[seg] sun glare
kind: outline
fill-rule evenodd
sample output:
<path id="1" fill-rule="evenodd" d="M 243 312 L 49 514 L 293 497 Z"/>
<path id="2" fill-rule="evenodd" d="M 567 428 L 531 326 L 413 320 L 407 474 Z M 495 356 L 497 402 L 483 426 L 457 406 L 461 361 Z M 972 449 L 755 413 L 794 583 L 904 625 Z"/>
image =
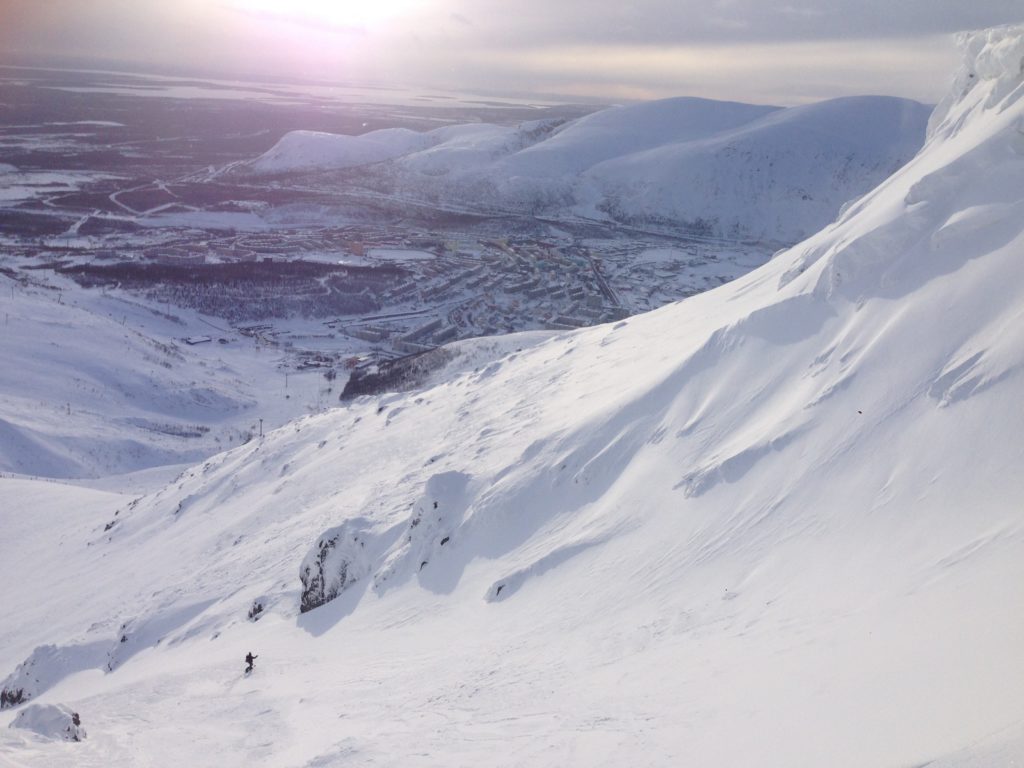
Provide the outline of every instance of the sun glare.
<path id="1" fill-rule="evenodd" d="M 287 20 L 341 27 L 372 27 L 405 14 L 423 4 L 424 0 L 232 0 L 232 6 L 243 11 L 271 15 Z"/>

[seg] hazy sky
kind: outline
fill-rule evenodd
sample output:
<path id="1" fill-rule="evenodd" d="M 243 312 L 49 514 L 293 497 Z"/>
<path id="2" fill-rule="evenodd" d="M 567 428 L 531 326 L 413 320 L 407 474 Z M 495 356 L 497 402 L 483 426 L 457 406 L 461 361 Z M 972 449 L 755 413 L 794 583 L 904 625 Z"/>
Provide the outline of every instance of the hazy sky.
<path id="1" fill-rule="evenodd" d="M 792 104 L 847 94 L 886 93 L 933 101 L 943 93 L 957 60 L 952 32 L 1024 20 L 1023 0 L 624 0 L 619 3 L 591 0 L 0 0 L 0 62 L 47 56 L 100 60 L 214 75 L 268 75 L 507 92 L 568 94 L 600 100 L 691 95 L 765 103 Z"/>

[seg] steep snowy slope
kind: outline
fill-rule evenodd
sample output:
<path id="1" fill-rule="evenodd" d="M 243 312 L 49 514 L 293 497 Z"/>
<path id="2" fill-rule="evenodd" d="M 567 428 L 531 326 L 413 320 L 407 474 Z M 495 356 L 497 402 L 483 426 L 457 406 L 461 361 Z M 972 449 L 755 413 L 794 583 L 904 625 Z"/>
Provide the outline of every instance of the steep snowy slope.
<path id="1" fill-rule="evenodd" d="M 735 283 L 620 324 L 525 340 L 521 350 L 419 392 L 371 399 L 300 421 L 188 471 L 164 490 L 139 500 L 5 479 L 0 581 L 8 621 L 0 625 L 0 685 L 31 702 L 72 707 L 89 733 L 81 744 L 56 743 L 15 728 L 0 737 L 21 765 L 531 765 L 875 766 L 1012 764 L 1024 759 L 1024 515 L 1024 414 L 1019 403 L 1024 370 L 1024 26 L 966 38 L 967 60 L 951 98 L 938 108 L 923 152 L 828 228 Z M 241 659 L 249 649 L 259 655 L 254 676 L 241 679 Z"/>
<path id="2" fill-rule="evenodd" d="M 718 233 L 746 235 L 793 242 L 806 237 L 834 218 L 843 203 L 888 177 L 914 155 L 921 146 L 927 111 L 922 105 L 902 99 L 878 97 L 860 97 L 834 100 L 775 112 L 740 129 L 702 141 L 680 142 L 605 162 L 590 168 L 583 180 L 597 190 L 595 197 L 616 219 L 639 222 L 662 221 L 700 222 Z"/>
<path id="3" fill-rule="evenodd" d="M 607 218 L 629 223 L 688 227 L 699 233 L 793 242 L 829 222 L 844 202 L 865 192 L 906 162 L 921 147 L 928 109 L 909 100 L 880 97 L 858 97 L 788 109 L 691 98 L 679 98 L 606 109 L 569 122 L 541 121 L 513 127 L 486 125 L 450 126 L 422 134 L 376 131 L 357 137 L 298 132 L 288 135 L 265 155 L 234 170 L 239 173 L 278 173 L 347 168 L 353 170 L 341 181 L 326 176 L 321 184 L 350 184 L 353 180 L 400 196 L 447 206 Z"/>

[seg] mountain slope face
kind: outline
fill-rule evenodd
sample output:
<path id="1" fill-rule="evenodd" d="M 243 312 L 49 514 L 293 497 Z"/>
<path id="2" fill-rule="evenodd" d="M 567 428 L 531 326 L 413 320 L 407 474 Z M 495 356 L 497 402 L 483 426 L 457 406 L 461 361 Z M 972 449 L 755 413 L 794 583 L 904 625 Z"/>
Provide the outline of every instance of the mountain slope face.
<path id="1" fill-rule="evenodd" d="M 249 341 L 184 309 L 173 315 L 137 301 L 119 290 L 85 291 L 56 275 L 47 281 L 11 271 L 18 279 L 0 273 L 3 325 L 0 334 L 0 384 L 0 472 L 56 478 L 96 478 L 174 464 L 192 463 L 250 438 L 262 417 L 268 426 L 278 426 L 306 412 L 320 377 L 294 377 L 290 394 L 270 383 L 281 377 L 276 366 L 280 358 L 272 350 L 254 355 Z M 184 339 L 208 333 L 228 341 L 191 346 Z"/>
<path id="2" fill-rule="evenodd" d="M 1024 759 L 1024 618 L 1023 415 L 1019 400 L 1024 374 L 1024 27 L 967 36 L 965 65 L 950 97 L 936 110 L 922 153 L 828 228 L 735 283 L 615 325 L 523 341 L 521 349 L 421 391 L 366 400 L 292 425 L 185 473 L 171 487 L 135 502 L 96 492 L 79 497 L 75 517 L 65 513 L 74 491 L 6 480 L 5 497 L 64 527 L 60 540 L 10 514 L 13 536 L 0 543 L 7 622 L 0 629 L 6 689 L 81 713 L 90 738 L 74 748 L 5 734 L 25 765 L 129 765 L 158 754 L 166 762 L 280 765 L 915 765 L 1007 764 Z M 238 680 L 244 652 L 259 654 L 255 677 Z M 55 562 L 32 580 L 16 576 L 36 562 Z"/>
<path id="3" fill-rule="evenodd" d="M 167 464 L 197 461 L 211 452 L 227 446 L 228 423 L 239 420 L 257 401 L 241 393 L 248 388 L 238 371 L 197 361 L 197 357 L 180 339 L 190 332 L 141 307 L 102 296 L 94 298 L 67 291 L 74 299 L 64 302 L 64 292 L 53 286 L 21 282 L 0 274 L 5 322 L 0 339 L 0 354 L 4 360 L 18 362 L 0 367 L 0 471 L 55 477 L 94 477 Z M 145 324 L 159 328 L 163 333 L 151 333 Z"/>
<path id="4" fill-rule="evenodd" d="M 831 221 L 843 203 L 876 185 L 911 158 L 922 145 L 928 109 L 917 102 L 885 97 L 858 97 L 787 109 L 690 98 L 679 98 L 606 109 L 569 122 L 542 121 L 511 127 L 488 125 L 450 126 L 422 134 L 395 130 L 376 131 L 358 137 L 298 132 L 286 135 L 272 150 L 234 172 L 263 174 L 349 169 L 341 179 L 323 178 L 323 185 L 359 184 L 400 197 L 451 208 L 512 211 L 553 216 L 575 215 L 633 224 L 684 227 L 698 234 L 794 242 Z"/>

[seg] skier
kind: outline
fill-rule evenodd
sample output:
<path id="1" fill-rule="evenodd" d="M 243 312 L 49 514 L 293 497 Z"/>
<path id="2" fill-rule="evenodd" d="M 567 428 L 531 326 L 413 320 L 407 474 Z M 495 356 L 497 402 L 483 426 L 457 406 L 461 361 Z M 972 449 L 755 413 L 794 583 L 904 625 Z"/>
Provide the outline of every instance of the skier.
<path id="1" fill-rule="evenodd" d="M 246 654 L 245 660 L 248 665 L 245 670 L 245 674 L 249 674 L 253 671 L 254 667 L 254 660 L 259 657 L 254 655 L 250 652 Z"/>

